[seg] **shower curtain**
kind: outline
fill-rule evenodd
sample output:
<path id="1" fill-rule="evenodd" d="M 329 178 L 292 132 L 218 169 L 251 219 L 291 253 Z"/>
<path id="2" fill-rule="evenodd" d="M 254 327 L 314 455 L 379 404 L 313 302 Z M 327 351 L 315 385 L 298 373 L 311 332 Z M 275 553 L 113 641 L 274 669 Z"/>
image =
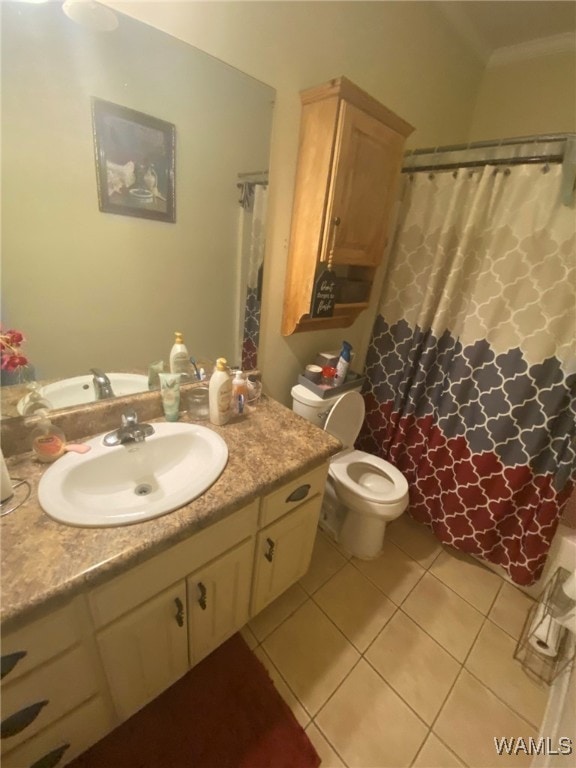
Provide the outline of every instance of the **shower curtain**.
<path id="1" fill-rule="evenodd" d="M 268 192 L 267 187 L 259 184 L 246 185 L 247 189 L 243 204 L 242 217 L 243 247 L 246 253 L 247 269 L 247 277 L 242 340 L 242 370 L 250 370 L 257 368 L 257 355 L 259 339 L 261 303 L 261 290 L 265 237 L 265 228 L 267 201 Z"/>
<path id="2" fill-rule="evenodd" d="M 539 578 L 560 514 L 575 479 L 576 462 L 575 393 L 576 384 L 575 315 L 576 253 L 574 209 L 560 203 L 561 166 L 520 165 L 505 169 L 487 166 L 480 170 L 460 169 L 456 172 L 417 172 L 404 178 L 399 222 L 384 282 L 383 295 L 367 354 L 365 395 L 367 414 L 358 447 L 392 461 L 406 476 L 410 487 L 410 515 L 430 527 L 442 542 L 502 566 L 516 583 L 528 586 Z"/>

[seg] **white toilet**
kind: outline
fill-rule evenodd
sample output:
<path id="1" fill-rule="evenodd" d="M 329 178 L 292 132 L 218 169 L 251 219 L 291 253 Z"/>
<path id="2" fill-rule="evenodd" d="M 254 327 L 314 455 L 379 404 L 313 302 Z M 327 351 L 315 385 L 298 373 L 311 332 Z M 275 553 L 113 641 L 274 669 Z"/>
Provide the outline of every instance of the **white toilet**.
<path id="1" fill-rule="evenodd" d="M 362 451 L 355 450 L 353 446 L 361 428 L 365 414 L 364 400 L 357 389 L 332 398 L 321 398 L 301 384 L 292 387 L 293 411 L 324 429 L 341 441 L 345 448 L 331 459 L 324 501 L 321 516 L 320 526 L 334 537 L 348 553 L 361 559 L 372 559 L 378 556 L 382 549 L 386 524 L 400 516 L 408 505 L 408 484 L 401 472 L 385 460 Z"/>

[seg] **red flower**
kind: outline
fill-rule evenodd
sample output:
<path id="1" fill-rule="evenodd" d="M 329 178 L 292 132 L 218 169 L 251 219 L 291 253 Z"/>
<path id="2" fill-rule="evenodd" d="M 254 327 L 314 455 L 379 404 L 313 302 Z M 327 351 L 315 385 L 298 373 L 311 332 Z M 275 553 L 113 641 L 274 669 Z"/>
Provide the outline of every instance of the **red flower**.
<path id="1" fill-rule="evenodd" d="M 13 329 L 3 331 L 0 327 L 0 367 L 4 370 L 11 372 L 27 366 L 29 361 L 22 353 L 19 346 L 26 341 L 22 333 Z"/>

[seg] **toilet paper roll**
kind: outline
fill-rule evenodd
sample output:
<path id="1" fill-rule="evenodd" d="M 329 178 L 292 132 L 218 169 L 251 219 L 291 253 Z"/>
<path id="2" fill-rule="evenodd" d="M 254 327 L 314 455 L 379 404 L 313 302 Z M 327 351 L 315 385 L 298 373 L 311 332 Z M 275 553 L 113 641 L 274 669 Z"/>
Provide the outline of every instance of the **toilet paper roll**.
<path id="1" fill-rule="evenodd" d="M 545 612 L 545 608 L 544 604 L 539 604 L 536 614 L 531 626 L 529 636 L 529 643 L 538 653 L 550 657 L 555 657 L 558 653 L 560 642 L 564 629 L 558 622 Z"/>
<path id="2" fill-rule="evenodd" d="M 0 502 L 3 503 L 8 500 L 13 496 L 13 489 L 11 479 L 2 453 L 0 450 Z"/>

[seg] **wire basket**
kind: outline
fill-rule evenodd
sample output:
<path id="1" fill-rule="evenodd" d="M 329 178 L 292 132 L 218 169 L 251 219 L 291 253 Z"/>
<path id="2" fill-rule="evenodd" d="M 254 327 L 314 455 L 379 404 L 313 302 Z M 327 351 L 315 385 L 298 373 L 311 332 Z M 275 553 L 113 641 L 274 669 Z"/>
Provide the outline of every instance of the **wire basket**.
<path id="1" fill-rule="evenodd" d="M 574 659 L 576 646 L 569 630 L 557 620 L 575 607 L 575 603 L 562 591 L 562 585 L 570 574 L 565 568 L 558 568 L 546 586 L 538 601 L 529 610 L 521 635 L 514 652 L 514 658 L 518 660 L 526 672 L 549 685 Z"/>

